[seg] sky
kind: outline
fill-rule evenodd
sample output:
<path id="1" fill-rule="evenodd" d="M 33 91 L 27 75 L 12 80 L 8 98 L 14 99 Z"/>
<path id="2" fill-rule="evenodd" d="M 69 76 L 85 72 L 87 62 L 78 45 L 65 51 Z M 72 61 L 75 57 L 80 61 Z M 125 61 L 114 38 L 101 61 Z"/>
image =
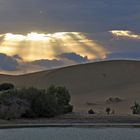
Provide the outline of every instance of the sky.
<path id="1" fill-rule="evenodd" d="M 78 1 L 72 0 L 0 0 L 0 73 L 9 74 L 21 74 L 43 70 L 57 68 L 72 65 L 91 62 L 118 59 L 127 59 L 140 60 L 140 27 L 139 29 L 140 21 L 140 1 L 136 0 L 76 0 Z"/>

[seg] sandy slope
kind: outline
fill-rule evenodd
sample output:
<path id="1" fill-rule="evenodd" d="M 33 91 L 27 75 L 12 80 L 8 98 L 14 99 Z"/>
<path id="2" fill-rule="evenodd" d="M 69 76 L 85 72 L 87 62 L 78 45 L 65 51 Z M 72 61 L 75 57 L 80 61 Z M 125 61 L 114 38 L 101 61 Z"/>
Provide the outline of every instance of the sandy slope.
<path id="1" fill-rule="evenodd" d="M 130 113 L 130 106 L 135 100 L 140 102 L 140 61 L 128 61 L 124 60 L 122 61 L 108 61 L 100 62 L 85 64 L 58 69 L 54 70 L 46 71 L 30 74 L 18 76 L 14 76 L 0 75 L 0 83 L 5 82 L 10 82 L 14 84 L 19 87 L 30 86 L 34 86 L 40 88 L 47 88 L 48 85 L 53 84 L 60 85 L 64 85 L 70 90 L 72 97 L 72 102 L 74 105 L 76 111 L 82 111 L 87 112 L 88 108 L 92 108 L 96 111 L 102 113 L 105 109 L 107 105 L 115 109 L 116 113 Z M 109 97 L 119 97 L 124 100 L 119 103 L 114 103 L 108 104 L 104 101 Z"/>

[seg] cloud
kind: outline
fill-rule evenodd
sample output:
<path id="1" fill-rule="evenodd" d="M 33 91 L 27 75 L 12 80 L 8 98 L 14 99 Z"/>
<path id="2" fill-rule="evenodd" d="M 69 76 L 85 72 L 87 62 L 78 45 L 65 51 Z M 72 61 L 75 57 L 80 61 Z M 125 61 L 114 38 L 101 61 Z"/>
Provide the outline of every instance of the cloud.
<path id="1" fill-rule="evenodd" d="M 19 55 L 13 55 L 15 56 L 11 56 L 15 59 L 20 61 L 24 61 L 23 60 Z"/>
<path id="2" fill-rule="evenodd" d="M 59 67 L 64 66 L 64 62 L 61 60 L 55 60 L 57 59 L 50 60 L 46 59 L 42 59 L 40 60 L 36 60 L 32 62 L 29 62 L 33 65 L 37 65 L 43 68 L 50 69 Z"/>
<path id="3" fill-rule="evenodd" d="M 80 63 L 89 61 L 88 60 L 87 57 L 83 57 L 78 54 L 74 53 L 63 53 L 60 55 L 56 57 L 60 59 L 50 59 L 52 60 L 46 59 L 41 59 L 28 62 L 24 61 L 23 60 L 19 55 L 9 56 L 5 54 L 1 53 L 0 54 L 0 71 L 1 73 L 10 74 L 22 74 L 26 73 L 39 71 L 49 69 L 57 68 L 66 66 Z"/>
<path id="4" fill-rule="evenodd" d="M 63 60 L 66 60 L 67 62 L 67 60 L 75 62 L 75 63 L 79 63 L 88 62 L 88 57 L 86 56 L 84 57 L 80 55 L 73 52 L 69 53 L 64 53 L 58 56 L 59 57 Z"/>
<path id="5" fill-rule="evenodd" d="M 112 34 L 112 32 L 111 32 L 107 31 L 109 32 L 94 33 L 88 34 L 88 37 L 91 39 L 93 39 L 97 41 L 98 42 L 100 42 L 101 46 L 104 46 L 105 48 L 109 53 L 108 53 L 106 58 L 104 59 L 135 59 L 140 60 L 140 52 L 139 54 L 140 50 L 140 44 L 139 35 L 140 35 L 138 31 L 136 32 L 134 32 L 130 31 L 132 36 L 131 37 L 131 38 L 125 36 L 125 37 L 119 36 L 119 37 Z M 127 31 L 123 29 L 119 30 L 116 31 Z M 122 35 L 122 33 L 120 34 Z M 124 33 L 123 35 L 124 36 Z"/>
<path id="6" fill-rule="evenodd" d="M 115 1 L 111 0 L 81 0 L 79 1 L 71 0 L 72 1 L 66 0 L 13 0 L 0 0 L 0 13 L 1 23 L 0 28 L 2 32 L 18 32 L 39 31 L 58 32 L 63 31 L 67 31 L 72 32 L 70 31 L 85 32 L 98 32 L 107 31 L 114 28 L 121 29 L 119 28 L 130 29 L 134 29 L 135 31 L 139 30 L 140 18 L 139 14 L 140 12 L 140 1 L 136 0 L 119 0 Z"/>
<path id="7" fill-rule="evenodd" d="M 38 66 L 43 69 L 50 69 L 55 68 L 62 67 L 70 65 L 84 63 L 84 62 L 88 62 L 88 58 L 85 56 L 86 57 L 79 56 L 81 55 L 71 52 L 73 53 L 63 53 L 60 55 L 56 57 L 59 59 L 51 59 L 53 60 L 46 59 L 42 59 L 33 61 L 28 63 L 29 64 Z"/>
<path id="8" fill-rule="evenodd" d="M 111 33 L 116 37 L 120 38 L 124 38 L 133 39 L 140 40 L 140 34 L 136 34 L 130 31 L 124 30 L 113 30 L 109 32 Z"/>
<path id="9" fill-rule="evenodd" d="M 19 65 L 17 61 L 14 57 L 9 56 L 5 54 L 0 53 L 0 68 L 1 70 L 10 71 L 16 71 L 17 70 Z"/>
<path id="10" fill-rule="evenodd" d="M 109 54 L 107 58 L 105 58 L 109 60 L 116 59 L 126 59 L 135 60 L 139 60 L 140 58 L 140 52 L 116 52 L 118 53 L 113 53 Z"/>
<path id="11" fill-rule="evenodd" d="M 46 33 L 40 33 L 18 34 L 7 34 L 1 35 L 0 48 L 0 53 L 5 55 L 4 59 L 7 56 L 10 60 L 4 61 L 3 57 L 0 57 L 1 62 L 0 71 L 4 73 L 4 71 L 9 74 L 20 74 L 55 68 L 89 62 L 108 59 L 139 59 L 140 54 L 137 52 L 140 52 L 139 41 L 139 35 L 140 34 L 125 30 L 112 30 L 111 32 L 91 33 L 68 32 Z"/>
<path id="12" fill-rule="evenodd" d="M 10 56 L 12 56 L 18 54 L 25 61 L 32 61 L 42 59 L 57 59 L 56 55 L 57 56 L 63 53 L 67 53 L 72 52 L 79 54 L 83 57 L 86 56 L 90 59 L 104 59 L 108 53 L 106 49 L 101 45 L 92 39 L 89 39 L 85 33 L 77 32 L 66 32 L 46 33 L 37 33 L 33 32 L 25 35 L 21 34 L 16 34 L 8 33 L 4 34 L 4 38 L 0 45 L 0 53 L 4 53 Z"/>
<path id="13" fill-rule="evenodd" d="M 140 1 L 136 0 L 119 0 L 115 1 L 111 0 L 81 0 L 79 1 L 71 0 L 12 0 L 0 0 L 0 20 L 1 18 L 0 29 L 1 33 L 0 38 L 0 52 L 11 58 L 12 60 L 17 62 L 19 66 L 19 70 L 26 72 L 34 69 L 39 70 L 43 68 L 47 68 L 47 69 L 51 67 L 68 65 L 85 62 L 87 58 L 85 56 L 89 57 L 87 61 L 102 60 L 106 59 L 108 57 L 114 58 L 119 57 L 124 58 L 129 57 L 138 58 L 138 53 L 136 56 L 135 52 L 140 52 L 139 42 L 140 38 L 140 27 L 139 29 L 140 21 Z M 119 29 L 117 30 L 111 30 L 113 29 Z M 62 61 L 65 64 L 61 64 Z"/>

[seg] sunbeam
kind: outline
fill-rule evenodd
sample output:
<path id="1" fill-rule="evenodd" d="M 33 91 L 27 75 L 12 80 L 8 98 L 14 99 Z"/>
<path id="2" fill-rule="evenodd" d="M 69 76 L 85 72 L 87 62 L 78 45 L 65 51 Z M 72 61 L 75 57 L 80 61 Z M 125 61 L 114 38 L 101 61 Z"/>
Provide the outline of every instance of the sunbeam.
<path id="1" fill-rule="evenodd" d="M 57 59 L 57 56 L 63 53 L 73 52 L 79 54 L 84 57 L 85 56 L 86 56 L 90 59 L 103 59 L 107 56 L 107 51 L 100 45 L 93 40 L 88 39 L 83 33 L 77 32 L 60 32 L 49 34 L 32 32 L 26 35 L 7 33 L 0 36 L 4 36 L 4 38 L 2 41 L 0 48 L 0 53 L 4 53 L 11 56 L 18 54 L 25 61 L 32 61 L 42 59 Z"/>

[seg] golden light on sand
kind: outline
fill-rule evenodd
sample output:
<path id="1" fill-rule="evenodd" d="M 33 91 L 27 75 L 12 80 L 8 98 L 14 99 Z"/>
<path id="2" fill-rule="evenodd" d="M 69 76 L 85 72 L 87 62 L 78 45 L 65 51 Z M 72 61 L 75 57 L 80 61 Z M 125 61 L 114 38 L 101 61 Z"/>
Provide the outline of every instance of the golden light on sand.
<path id="1" fill-rule="evenodd" d="M 140 39 L 140 35 L 139 35 L 127 30 L 113 30 L 109 32 L 112 33 L 114 36 L 119 37 L 127 38 L 134 39 L 138 39 L 139 40 Z"/>
<path id="2" fill-rule="evenodd" d="M 2 38 L 0 44 L 0 53 L 4 53 L 11 56 L 13 55 L 17 55 L 17 54 L 22 57 L 24 61 L 31 61 L 41 59 L 53 59 L 57 58 L 57 56 L 63 53 L 67 53 L 72 52 L 79 54 L 84 57 L 85 56 L 86 56 L 90 59 L 103 59 L 107 56 L 107 51 L 100 45 L 94 41 L 90 39 L 88 39 L 86 35 L 82 33 L 78 32 L 60 32 L 49 34 L 32 32 L 26 35 L 7 33 L 5 34 L 0 36 Z"/>

